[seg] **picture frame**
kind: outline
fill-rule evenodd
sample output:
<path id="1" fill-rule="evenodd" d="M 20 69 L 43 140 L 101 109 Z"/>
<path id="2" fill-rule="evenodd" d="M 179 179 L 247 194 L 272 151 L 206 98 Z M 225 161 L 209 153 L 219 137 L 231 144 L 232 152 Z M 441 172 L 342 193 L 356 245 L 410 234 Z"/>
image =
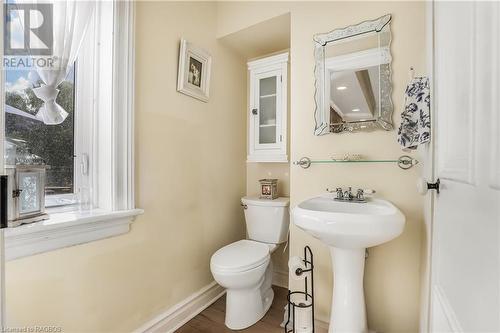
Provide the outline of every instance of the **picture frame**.
<path id="1" fill-rule="evenodd" d="M 178 78 L 177 91 L 205 102 L 209 102 L 209 94 L 212 56 L 208 52 L 196 46 L 184 39 L 181 39 L 180 46 L 179 57 Z"/>

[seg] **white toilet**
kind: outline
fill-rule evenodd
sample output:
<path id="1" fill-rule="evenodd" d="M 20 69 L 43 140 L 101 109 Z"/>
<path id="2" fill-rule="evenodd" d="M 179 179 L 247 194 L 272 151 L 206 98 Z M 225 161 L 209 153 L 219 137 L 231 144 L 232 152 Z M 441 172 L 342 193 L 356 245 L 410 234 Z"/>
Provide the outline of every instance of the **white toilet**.
<path id="1" fill-rule="evenodd" d="M 271 286 L 272 282 L 272 264 L 270 256 L 280 243 L 286 242 L 289 228 L 289 198 L 278 198 L 274 200 L 262 199 L 255 197 L 245 197 L 241 199 L 245 211 L 245 217 L 248 236 L 248 240 L 241 240 L 230 244 L 216 251 L 211 259 L 210 267 L 215 280 L 226 289 L 226 310 L 225 323 L 228 328 L 235 330 L 244 329 L 254 324 L 262 318 L 271 306 L 274 296 Z"/>

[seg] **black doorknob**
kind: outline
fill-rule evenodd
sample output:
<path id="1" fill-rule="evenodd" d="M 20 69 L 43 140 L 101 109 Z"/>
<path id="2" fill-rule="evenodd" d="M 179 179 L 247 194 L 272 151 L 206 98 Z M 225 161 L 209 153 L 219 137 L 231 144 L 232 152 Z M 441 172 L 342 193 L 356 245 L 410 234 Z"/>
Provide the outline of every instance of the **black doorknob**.
<path id="1" fill-rule="evenodd" d="M 437 179 L 437 181 L 433 183 L 427 183 L 427 189 L 432 190 L 436 190 L 439 195 L 440 191 L 440 179 Z"/>

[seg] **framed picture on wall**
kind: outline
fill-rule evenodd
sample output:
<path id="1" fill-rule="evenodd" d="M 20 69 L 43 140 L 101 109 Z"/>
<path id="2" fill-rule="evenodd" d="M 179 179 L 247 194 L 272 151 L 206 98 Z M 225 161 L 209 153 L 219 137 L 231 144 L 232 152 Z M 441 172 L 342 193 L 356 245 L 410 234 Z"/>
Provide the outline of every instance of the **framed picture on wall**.
<path id="1" fill-rule="evenodd" d="M 211 63 L 212 59 L 210 54 L 204 50 L 195 46 L 184 39 L 181 39 L 179 57 L 178 80 L 177 91 L 206 102 L 209 100 L 209 92 L 211 68 Z"/>

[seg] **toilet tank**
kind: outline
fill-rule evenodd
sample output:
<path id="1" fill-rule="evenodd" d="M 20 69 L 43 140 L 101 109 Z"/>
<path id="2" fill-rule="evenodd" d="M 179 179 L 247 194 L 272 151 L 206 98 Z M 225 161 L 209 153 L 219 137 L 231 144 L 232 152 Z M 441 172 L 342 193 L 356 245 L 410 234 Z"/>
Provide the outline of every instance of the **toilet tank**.
<path id="1" fill-rule="evenodd" d="M 244 209 L 247 231 L 249 239 L 261 242 L 276 244 L 286 242 L 288 233 L 290 216 L 289 213 L 289 198 L 281 197 L 273 200 L 265 199 L 261 199 L 258 197 L 245 197 L 241 199 Z"/>

